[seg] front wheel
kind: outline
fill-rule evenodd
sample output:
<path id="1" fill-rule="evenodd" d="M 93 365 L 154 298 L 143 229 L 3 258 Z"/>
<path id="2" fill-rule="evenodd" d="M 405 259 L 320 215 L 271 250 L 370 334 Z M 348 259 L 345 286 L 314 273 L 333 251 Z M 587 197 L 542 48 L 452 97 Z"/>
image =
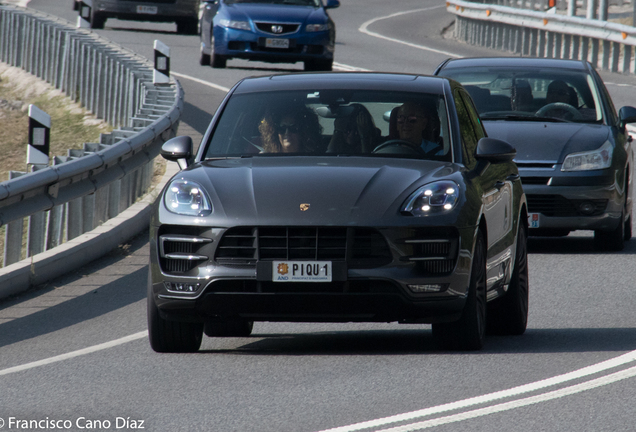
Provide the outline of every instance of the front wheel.
<path id="1" fill-rule="evenodd" d="M 626 225 L 625 212 L 623 211 L 619 222 L 616 228 L 611 231 L 601 231 L 599 230 L 594 232 L 594 249 L 602 251 L 619 251 L 623 250 L 626 233 L 625 232 Z"/>
<path id="2" fill-rule="evenodd" d="M 529 289 L 526 227 L 521 223 L 518 231 L 516 253 L 514 267 L 509 287 L 506 293 L 503 297 L 488 304 L 488 310 L 487 329 L 489 333 L 501 335 L 520 335 L 525 332 L 527 325 L 529 298 Z"/>
<path id="3" fill-rule="evenodd" d="M 465 306 L 460 319 L 456 322 L 446 323 L 436 323 L 432 325 L 433 337 L 440 348 L 455 350 L 480 350 L 483 346 L 485 338 L 487 305 L 486 304 L 486 246 L 484 237 L 481 231 L 478 230 L 474 251 L 467 297 Z"/>
<path id="4" fill-rule="evenodd" d="M 173 353 L 188 353 L 198 351 L 202 341 L 203 331 L 203 323 L 196 323 L 168 321 L 162 318 L 154 301 L 149 278 L 148 286 L 147 305 L 147 313 L 149 340 L 152 349 L 156 352 L 164 353 L 168 352 Z"/>

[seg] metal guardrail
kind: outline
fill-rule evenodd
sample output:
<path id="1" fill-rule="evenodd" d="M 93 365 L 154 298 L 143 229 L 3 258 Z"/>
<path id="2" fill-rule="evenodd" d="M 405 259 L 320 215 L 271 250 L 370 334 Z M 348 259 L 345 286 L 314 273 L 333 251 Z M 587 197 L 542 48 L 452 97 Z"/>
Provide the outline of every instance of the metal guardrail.
<path id="1" fill-rule="evenodd" d="M 471 44 L 528 56 L 587 60 L 599 69 L 629 74 L 636 74 L 635 62 L 636 28 L 611 22 L 572 16 L 534 11 L 490 4 L 477 3 L 458 0 L 448 0 L 446 3 L 448 12 L 456 15 L 455 37 Z"/>
<path id="2" fill-rule="evenodd" d="M 85 143 L 83 150 L 69 150 L 67 156 L 54 158 L 53 165 L 27 173 L 13 173 L 13 179 L 0 183 L 0 225 L 6 225 L 4 266 L 20 261 L 23 254 L 23 219 L 29 217 L 26 247 L 26 257 L 46 251 L 91 230 L 126 209 L 150 187 L 154 162 L 163 142 L 175 136 L 183 106 L 183 89 L 173 78 L 167 85 L 153 85 L 153 67 L 146 59 L 87 30 L 74 27 L 67 22 L 29 9 L 0 5 L 0 60 L 15 67 L 19 67 L 46 81 L 118 129 L 109 134 L 102 134 L 99 143 Z"/>

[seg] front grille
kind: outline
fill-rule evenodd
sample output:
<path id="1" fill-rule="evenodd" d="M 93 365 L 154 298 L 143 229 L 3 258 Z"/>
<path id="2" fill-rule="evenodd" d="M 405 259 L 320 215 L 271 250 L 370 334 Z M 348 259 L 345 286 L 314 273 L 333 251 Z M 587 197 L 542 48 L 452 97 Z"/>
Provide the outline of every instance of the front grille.
<path id="1" fill-rule="evenodd" d="M 274 35 L 284 35 L 293 33 L 298 32 L 299 24 L 276 23 L 270 22 L 255 22 L 256 27 L 262 32 L 267 33 Z"/>
<path id="2" fill-rule="evenodd" d="M 529 162 L 525 161 L 515 161 L 517 165 L 520 169 L 526 168 L 531 169 L 549 169 L 553 170 L 558 162 L 556 161 L 538 161 L 534 162 L 530 161 Z"/>
<path id="3" fill-rule="evenodd" d="M 318 260 L 347 261 L 348 268 L 374 268 L 390 263 L 392 259 L 387 243 L 382 235 L 374 229 L 368 228 L 324 227 L 237 227 L 228 230 L 220 241 L 215 258 L 217 262 L 224 264 L 253 264 L 258 260 Z"/>
<path id="4" fill-rule="evenodd" d="M 521 181 L 523 185 L 548 185 L 549 181 L 550 181 L 551 177 L 522 177 Z"/>
<path id="5" fill-rule="evenodd" d="M 604 199 L 582 200 L 569 200 L 560 195 L 539 195 L 532 194 L 527 195 L 528 205 L 528 211 L 531 213 L 540 213 L 552 217 L 564 217 L 587 216 L 593 216 L 602 214 L 605 210 L 607 206 L 608 200 Z M 583 202 L 592 203 L 594 208 L 593 212 L 586 214 L 581 213 L 578 209 Z"/>

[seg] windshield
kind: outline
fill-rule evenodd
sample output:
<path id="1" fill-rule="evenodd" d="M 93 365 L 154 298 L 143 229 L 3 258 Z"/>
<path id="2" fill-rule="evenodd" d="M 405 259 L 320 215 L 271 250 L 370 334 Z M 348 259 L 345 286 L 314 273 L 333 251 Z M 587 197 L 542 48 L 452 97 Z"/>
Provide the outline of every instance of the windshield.
<path id="1" fill-rule="evenodd" d="M 351 155 L 408 157 L 444 160 L 452 160 L 446 106 L 441 96 L 416 93 L 336 90 L 315 91 L 267 92 L 233 95 L 224 109 L 205 151 L 205 158 L 252 156 L 326 155 Z"/>
<path id="2" fill-rule="evenodd" d="M 590 123 L 602 123 L 603 117 L 598 91 L 591 77 L 587 73 L 549 68 L 499 68 L 485 67 L 451 68 L 441 71 L 444 76 L 454 79 L 462 84 L 470 94 L 483 120 L 568 121 Z"/>
<path id="3" fill-rule="evenodd" d="M 292 5 L 309 6 L 318 7 L 322 4 L 320 0 L 225 0 L 225 4 L 246 3 L 250 3 L 273 4 L 280 4 Z"/>

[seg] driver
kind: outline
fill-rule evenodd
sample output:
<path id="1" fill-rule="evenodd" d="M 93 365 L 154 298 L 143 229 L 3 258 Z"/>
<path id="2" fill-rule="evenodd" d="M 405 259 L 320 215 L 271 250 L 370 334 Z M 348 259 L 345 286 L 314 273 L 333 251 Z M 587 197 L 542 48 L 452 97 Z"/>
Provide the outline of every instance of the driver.
<path id="1" fill-rule="evenodd" d="M 574 89 L 570 87 L 567 83 L 561 80 L 553 80 L 548 86 L 546 97 L 546 105 L 538 111 L 545 115 L 571 121 L 580 117 L 576 106 L 576 94 Z M 549 106 L 555 104 L 552 108 Z"/>
<path id="2" fill-rule="evenodd" d="M 409 142 L 415 147 L 419 147 L 427 156 L 439 155 L 443 155 L 444 151 L 438 140 L 439 136 L 439 123 L 437 113 L 430 107 L 412 102 L 406 102 L 398 109 L 396 122 L 399 139 Z"/>
<path id="3" fill-rule="evenodd" d="M 571 95 L 570 88 L 567 83 L 561 80 L 555 80 L 550 83 L 547 90 L 546 99 L 546 104 L 557 103 L 565 103 L 569 104 L 571 99 Z"/>

